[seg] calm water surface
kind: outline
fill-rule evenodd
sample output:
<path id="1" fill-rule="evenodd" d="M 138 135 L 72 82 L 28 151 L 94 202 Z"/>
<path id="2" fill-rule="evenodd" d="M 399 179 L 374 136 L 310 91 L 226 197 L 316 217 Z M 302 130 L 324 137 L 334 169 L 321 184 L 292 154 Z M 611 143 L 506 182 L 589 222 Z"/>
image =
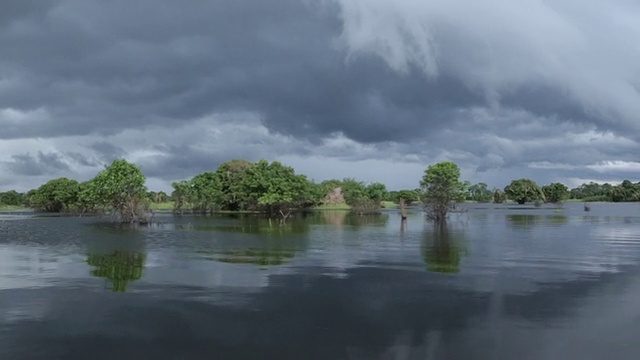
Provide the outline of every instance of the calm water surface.
<path id="1" fill-rule="evenodd" d="M 342 212 L 317 213 L 282 227 L 259 218 L 158 216 L 159 224 L 148 228 L 122 228 L 91 218 L 63 218 L 0 214 L 0 359 L 640 359 L 640 206 L 636 204 L 592 204 L 592 212 L 584 212 L 581 204 L 567 204 L 562 210 L 499 206 L 473 206 L 468 212 L 454 215 L 446 228 L 435 229 L 416 211 L 403 227 L 396 211 L 378 216 L 358 217 Z"/>

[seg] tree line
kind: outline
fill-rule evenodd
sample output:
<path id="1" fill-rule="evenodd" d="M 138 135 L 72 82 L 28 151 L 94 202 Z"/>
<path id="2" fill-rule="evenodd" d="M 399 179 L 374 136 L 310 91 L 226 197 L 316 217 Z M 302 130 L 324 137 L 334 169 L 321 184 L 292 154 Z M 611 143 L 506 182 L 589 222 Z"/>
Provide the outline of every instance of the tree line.
<path id="1" fill-rule="evenodd" d="M 370 213 L 379 211 L 383 200 L 408 205 L 419 202 L 427 206 L 427 215 L 437 219 L 445 216 L 455 202 L 466 201 L 501 203 L 510 200 L 518 203 L 537 202 L 559 203 L 568 199 L 575 199 L 583 201 L 610 201 L 615 202 L 640 200 L 640 184 L 625 180 L 619 185 L 588 183 L 570 190 L 565 184 L 555 183 L 540 186 L 530 179 L 516 179 L 502 189 L 490 189 L 486 183 L 471 184 L 460 180 L 460 170 L 454 162 L 444 162 L 432 165 L 427 168 L 418 188 L 389 192 L 384 184 L 376 182 L 368 184 L 352 178 L 327 180 L 317 183 L 300 174 L 296 174 L 293 168 L 276 161 L 271 162 L 264 160 L 253 162 L 245 160 L 230 160 L 220 165 L 216 170 L 204 172 L 189 179 L 172 183 L 172 194 L 149 191 L 145 185 L 146 178 L 139 167 L 119 158 L 90 180 L 81 182 L 63 177 L 51 180 L 37 188 L 22 194 L 14 190 L 0 193 L 0 205 L 25 206 L 39 211 L 88 214 L 109 213 L 122 222 L 140 222 L 148 212 L 150 203 L 173 202 L 173 211 L 180 214 L 188 213 L 207 214 L 222 211 L 248 211 L 261 212 L 286 219 L 295 211 L 308 209 L 315 206 L 345 204 L 355 213 Z"/>

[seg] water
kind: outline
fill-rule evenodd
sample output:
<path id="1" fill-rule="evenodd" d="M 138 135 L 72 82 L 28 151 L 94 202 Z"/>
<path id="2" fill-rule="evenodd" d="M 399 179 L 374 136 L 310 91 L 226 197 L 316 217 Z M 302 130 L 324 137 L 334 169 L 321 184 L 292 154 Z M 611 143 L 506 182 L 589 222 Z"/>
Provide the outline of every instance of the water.
<path id="1" fill-rule="evenodd" d="M 435 229 L 417 213 L 411 214 L 404 228 L 396 211 L 377 216 L 357 217 L 341 212 L 321 212 L 282 227 L 254 217 L 158 217 L 159 224 L 146 228 L 123 228 L 92 218 L 42 217 L 31 214 L 0 214 L 0 359 L 636 359 L 640 358 L 640 242 L 640 208 L 637 204 L 593 204 L 591 212 L 584 212 L 581 204 L 566 204 L 563 209 L 480 205 L 453 216 L 446 228 Z"/>

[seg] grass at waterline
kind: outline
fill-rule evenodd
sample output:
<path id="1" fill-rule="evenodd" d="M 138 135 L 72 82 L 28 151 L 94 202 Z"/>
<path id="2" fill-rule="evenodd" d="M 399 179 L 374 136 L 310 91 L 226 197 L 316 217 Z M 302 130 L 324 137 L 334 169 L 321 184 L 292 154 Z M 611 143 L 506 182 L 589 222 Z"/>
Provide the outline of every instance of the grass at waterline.
<path id="1" fill-rule="evenodd" d="M 312 208 L 314 210 L 350 210 L 351 208 L 350 206 L 344 203 L 340 203 L 342 204 L 325 204 L 317 206 Z"/>
<path id="2" fill-rule="evenodd" d="M 27 211 L 28 209 L 23 206 L 10 205 L 6 205 L 0 204 L 0 212 L 19 211 Z"/>
<path id="3" fill-rule="evenodd" d="M 172 211 L 174 206 L 174 203 L 175 202 L 171 201 L 169 202 L 153 203 L 153 202 L 149 204 L 150 209 L 156 211 Z"/>
<path id="4" fill-rule="evenodd" d="M 311 208 L 314 210 L 349 210 L 352 208 L 348 205 L 344 203 L 340 204 L 329 204 L 321 205 Z M 160 203 L 152 203 L 149 205 L 151 210 L 156 211 L 172 211 L 174 206 L 174 202 L 164 202 Z M 396 203 L 389 201 L 384 201 L 380 204 L 384 208 L 393 208 L 398 207 Z M 245 212 L 231 211 L 218 211 L 218 213 L 253 213 L 249 211 Z"/>
<path id="5" fill-rule="evenodd" d="M 399 205 L 391 201 L 382 201 L 381 203 L 381 207 L 383 208 L 387 208 L 387 209 L 391 208 L 395 208 Z"/>

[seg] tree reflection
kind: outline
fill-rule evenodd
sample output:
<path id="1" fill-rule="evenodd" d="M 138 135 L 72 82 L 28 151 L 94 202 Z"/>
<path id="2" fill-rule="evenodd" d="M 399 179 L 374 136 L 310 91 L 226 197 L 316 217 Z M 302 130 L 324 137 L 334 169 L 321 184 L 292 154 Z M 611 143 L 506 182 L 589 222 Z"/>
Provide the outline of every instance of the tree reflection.
<path id="1" fill-rule="evenodd" d="M 433 231 L 428 232 L 424 238 L 421 251 L 424 260 L 427 265 L 427 271 L 443 273 L 458 273 L 460 270 L 460 265 L 461 259 L 464 254 L 464 250 L 462 246 L 462 233 L 449 229 L 449 225 L 445 224 L 434 225 Z"/>
<path id="2" fill-rule="evenodd" d="M 534 226 L 545 225 L 562 225 L 567 223 L 568 221 L 567 217 L 563 215 L 531 215 L 513 214 L 509 214 L 505 216 L 507 222 L 507 226 L 515 228 L 526 228 Z"/>
<path id="3" fill-rule="evenodd" d="M 296 253 L 294 249 L 274 248 L 247 248 L 245 249 L 237 249 L 218 251 L 215 260 L 226 263 L 243 264 L 251 264 L 265 266 L 281 265 L 287 262 L 294 257 L 295 257 Z"/>
<path id="4" fill-rule="evenodd" d="M 91 271 L 91 275 L 107 279 L 111 284 L 112 291 L 117 292 L 125 292 L 129 283 L 141 278 L 144 266 L 145 259 L 145 255 L 142 251 L 121 250 L 117 250 L 110 253 L 103 254 L 101 253 L 94 253 L 88 255 L 87 263 L 95 268 Z"/>

